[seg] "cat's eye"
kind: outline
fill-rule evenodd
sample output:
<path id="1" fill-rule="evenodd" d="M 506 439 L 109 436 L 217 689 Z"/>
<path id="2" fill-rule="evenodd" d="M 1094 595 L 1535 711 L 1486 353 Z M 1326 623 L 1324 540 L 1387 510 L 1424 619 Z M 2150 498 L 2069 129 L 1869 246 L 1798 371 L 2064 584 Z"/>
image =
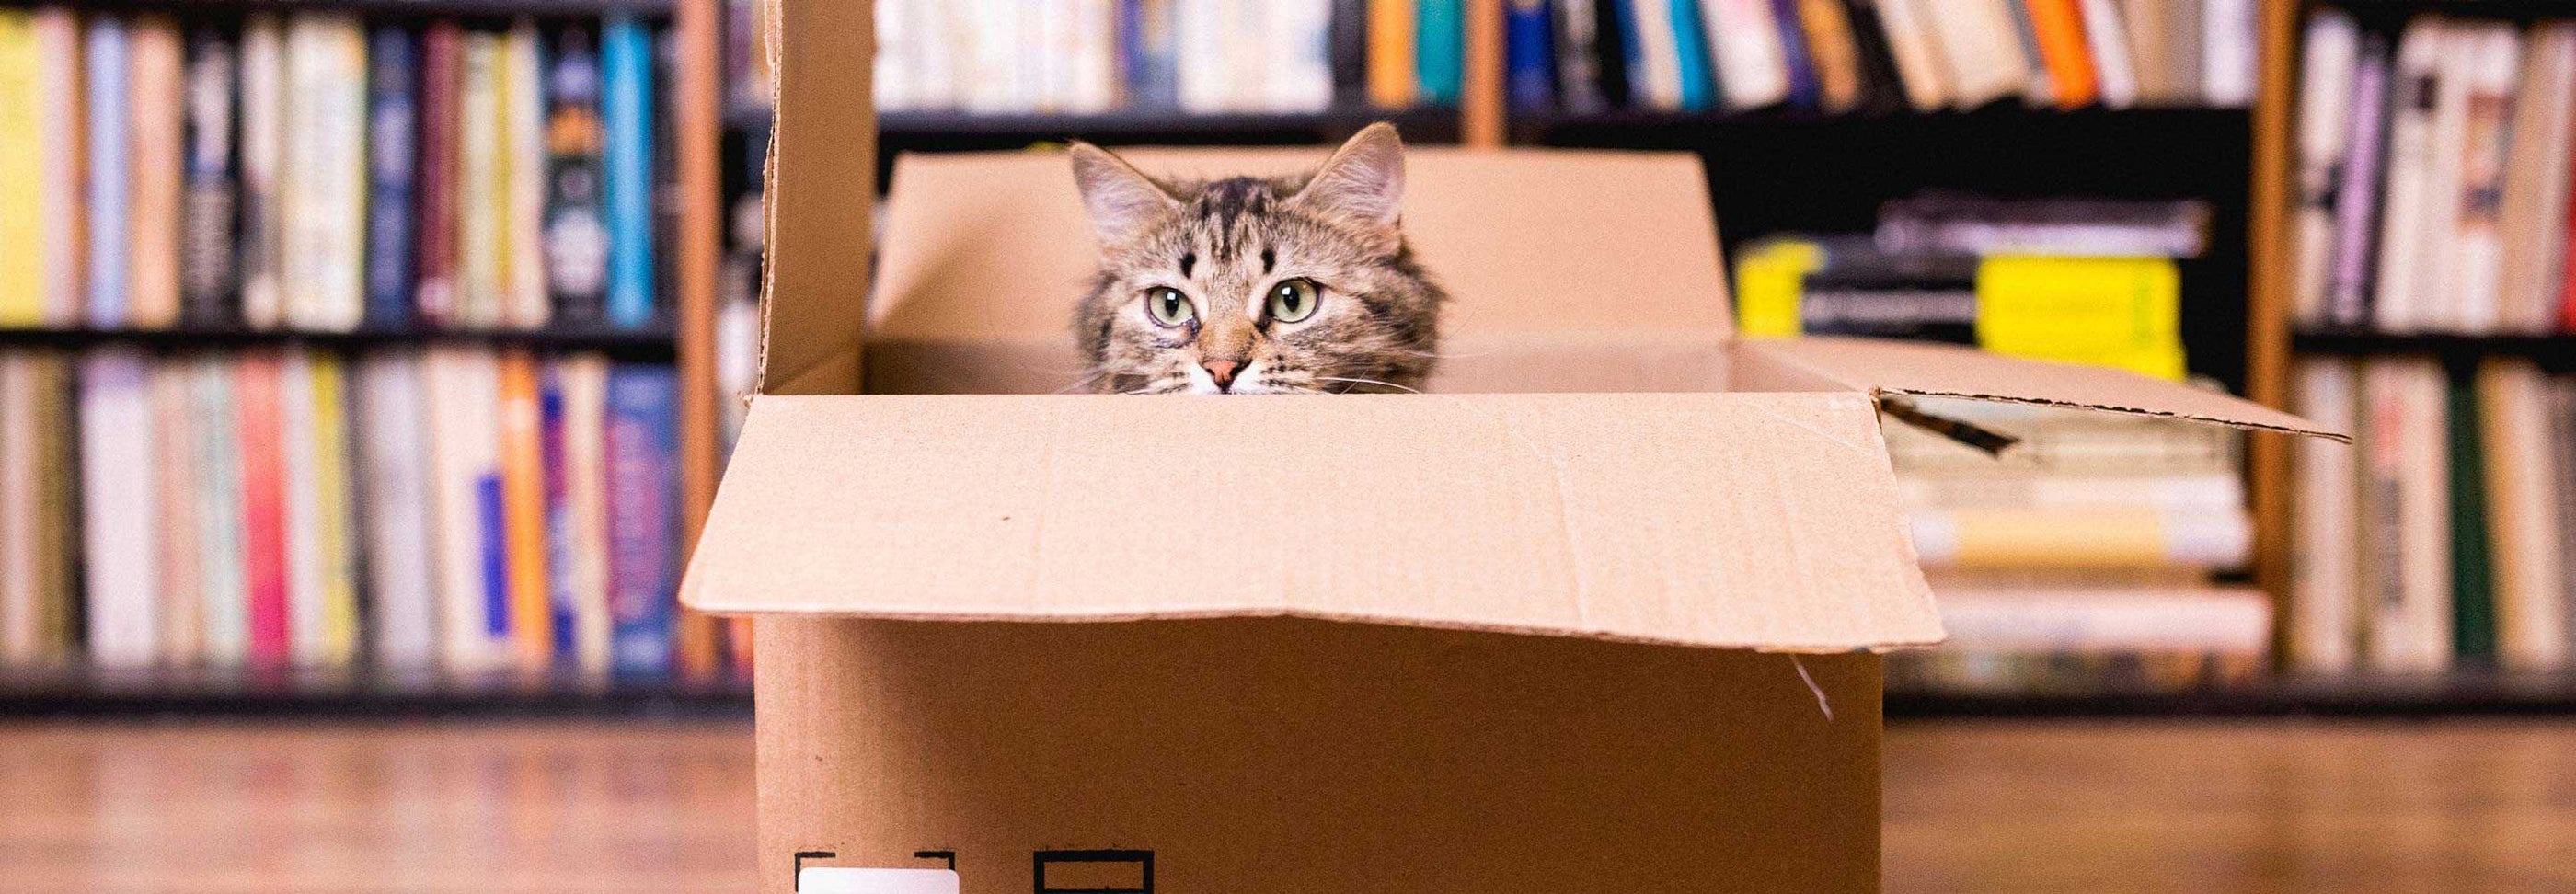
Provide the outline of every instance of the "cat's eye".
<path id="1" fill-rule="evenodd" d="M 1283 323 L 1295 323 L 1311 317 L 1320 302 L 1320 288 L 1308 279 L 1296 278 L 1282 281 L 1272 287 L 1268 296 L 1267 315 L 1273 321 Z"/>
<path id="2" fill-rule="evenodd" d="M 1167 287 L 1154 287 L 1145 292 L 1145 302 L 1149 315 L 1159 325 L 1166 327 L 1178 327 L 1191 322 L 1195 316 L 1195 306 L 1179 290 Z"/>

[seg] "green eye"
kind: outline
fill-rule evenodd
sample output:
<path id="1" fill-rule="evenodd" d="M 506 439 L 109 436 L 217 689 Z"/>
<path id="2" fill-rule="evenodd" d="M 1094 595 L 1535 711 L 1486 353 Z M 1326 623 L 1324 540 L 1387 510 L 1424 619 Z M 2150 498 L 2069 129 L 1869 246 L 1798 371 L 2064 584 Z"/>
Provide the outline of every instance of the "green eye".
<path id="1" fill-rule="evenodd" d="M 1310 280 L 1298 278 L 1281 281 L 1271 289 L 1268 298 L 1267 314 L 1274 321 L 1284 323 L 1300 322 L 1313 314 L 1320 301 L 1320 288 Z"/>
<path id="2" fill-rule="evenodd" d="M 1167 327 L 1178 327 L 1191 322 L 1195 316 L 1195 309 L 1189 299 L 1176 289 L 1165 287 L 1154 287 L 1145 292 L 1145 302 L 1149 315 L 1157 324 Z"/>

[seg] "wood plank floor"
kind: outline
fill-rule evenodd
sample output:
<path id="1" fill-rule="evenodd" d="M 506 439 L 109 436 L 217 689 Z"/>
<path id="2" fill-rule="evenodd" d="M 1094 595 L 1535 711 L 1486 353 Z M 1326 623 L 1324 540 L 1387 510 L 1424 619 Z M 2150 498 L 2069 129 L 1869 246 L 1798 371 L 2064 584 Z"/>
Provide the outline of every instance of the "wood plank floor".
<path id="1" fill-rule="evenodd" d="M 565 725 L 0 725 L 0 891 L 312 892 L 399 891 L 509 892 L 748 891 L 752 827 L 750 745 L 745 724 Z M 1886 764 L 1888 890 L 1900 892 L 2153 892 L 2576 891 L 2576 724 L 2554 721 L 2415 724 L 2253 723 L 1906 723 L 1890 732 Z"/>

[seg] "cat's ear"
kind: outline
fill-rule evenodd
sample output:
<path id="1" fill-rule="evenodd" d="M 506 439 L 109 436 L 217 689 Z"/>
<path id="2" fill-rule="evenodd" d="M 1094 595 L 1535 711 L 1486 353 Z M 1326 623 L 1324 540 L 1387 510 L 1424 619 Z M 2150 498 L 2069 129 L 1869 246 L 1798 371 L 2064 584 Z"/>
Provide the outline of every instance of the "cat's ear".
<path id="1" fill-rule="evenodd" d="M 1070 152 L 1077 187 L 1102 245 L 1114 245 L 1127 241 L 1146 226 L 1179 207 L 1179 201 L 1155 181 L 1112 153 L 1090 144 L 1078 141 L 1071 143 Z"/>
<path id="2" fill-rule="evenodd" d="M 1291 200 L 1291 204 L 1385 236 L 1390 250 L 1397 243 L 1400 202 L 1404 178 L 1403 146 L 1393 125 L 1381 122 L 1366 127 L 1343 144 Z"/>

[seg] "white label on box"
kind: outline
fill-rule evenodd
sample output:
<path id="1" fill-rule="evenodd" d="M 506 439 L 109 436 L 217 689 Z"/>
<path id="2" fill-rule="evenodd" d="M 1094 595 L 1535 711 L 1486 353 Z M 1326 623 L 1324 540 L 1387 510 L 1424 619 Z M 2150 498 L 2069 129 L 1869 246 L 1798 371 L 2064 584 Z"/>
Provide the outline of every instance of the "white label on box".
<path id="1" fill-rule="evenodd" d="M 814 867 L 806 867 L 798 872 L 796 887 L 798 894 L 957 894 L 959 888 L 957 872 L 948 869 Z"/>

